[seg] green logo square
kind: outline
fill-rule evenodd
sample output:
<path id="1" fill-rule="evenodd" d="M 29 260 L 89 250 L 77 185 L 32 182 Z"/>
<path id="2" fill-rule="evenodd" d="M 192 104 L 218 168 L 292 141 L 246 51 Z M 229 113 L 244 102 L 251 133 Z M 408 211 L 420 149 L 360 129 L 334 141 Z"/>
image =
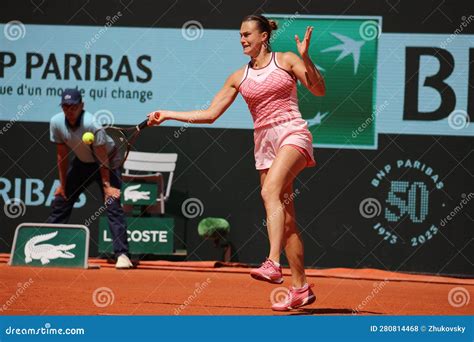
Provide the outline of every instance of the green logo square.
<path id="1" fill-rule="evenodd" d="M 145 205 L 151 205 L 156 204 L 157 194 L 157 183 L 143 183 L 131 182 L 129 183 L 123 183 L 122 187 L 121 196 L 122 204 L 129 205 L 138 205 L 136 206 Z"/>
<path id="2" fill-rule="evenodd" d="M 80 225 L 31 223 L 25 223 L 20 225 L 16 228 L 10 263 L 11 265 L 18 266 L 62 267 L 87 268 L 87 264 L 89 241 L 89 231 L 87 227 Z"/>
<path id="3" fill-rule="evenodd" d="M 267 15 L 277 21 L 279 29 L 272 36 L 271 44 L 273 51 L 291 51 L 298 54 L 295 39 L 295 33 L 303 40 L 307 26 L 313 26 L 314 30 L 311 39 L 310 56 L 324 77 L 326 85 L 326 96 L 314 97 L 302 84 L 298 84 L 298 97 L 299 107 L 303 117 L 307 122 L 313 137 L 314 146 L 323 147 L 377 149 L 377 138 L 375 126 L 376 81 L 378 38 L 381 31 L 381 18 L 375 17 L 324 17 L 302 16 L 296 14 L 292 16 Z"/>

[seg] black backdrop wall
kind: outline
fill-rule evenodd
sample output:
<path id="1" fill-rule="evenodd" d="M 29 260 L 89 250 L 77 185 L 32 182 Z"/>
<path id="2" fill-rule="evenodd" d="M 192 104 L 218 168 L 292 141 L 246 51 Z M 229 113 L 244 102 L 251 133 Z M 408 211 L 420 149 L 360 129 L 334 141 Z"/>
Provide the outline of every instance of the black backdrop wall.
<path id="1" fill-rule="evenodd" d="M 472 193 L 473 138 L 459 137 L 379 134 L 378 150 L 315 149 L 318 167 L 303 171 L 295 185 L 300 191 L 295 203 L 300 228 L 305 242 L 305 264 L 311 267 L 370 267 L 393 270 L 474 276 L 472 202 L 428 241 L 419 242 L 419 237 L 429 231 L 432 223 L 441 229 L 440 221 L 465 197 Z M 178 230 L 187 229 L 180 239 L 184 240 L 191 260 L 215 259 L 221 255 L 207 242 L 202 242 L 197 233 L 199 218 L 187 220 L 181 214 L 181 203 L 188 197 L 200 198 L 204 206 L 203 216 L 225 217 L 232 225 L 230 238 L 236 250 L 232 260 L 254 264 L 261 262 L 269 251 L 264 224 L 264 212 L 260 197 L 259 178 L 254 168 L 253 149 L 253 135 L 252 130 L 187 128 L 178 140 L 173 137 L 176 128 L 161 127 L 144 131 L 136 147 L 143 151 L 180 153 L 168 211 L 176 216 Z M 98 2 L 66 1 L 47 1 L 37 5 L 29 1 L 3 1 L 0 21 L 5 23 L 16 18 L 26 24 L 103 25 L 103 19 L 112 11 L 128 11 L 132 14 L 121 19 L 119 26 L 180 28 L 186 20 L 197 19 L 207 28 L 237 29 L 244 15 L 255 12 L 348 15 L 383 15 L 383 32 L 432 33 L 452 33 L 458 25 L 448 20 L 431 20 L 421 23 L 419 17 L 440 5 L 437 1 L 359 1 L 309 2 L 271 1 L 258 2 L 206 1 L 107 1 Z M 362 217 L 359 210 L 360 202 L 367 198 L 377 198 L 383 202 L 382 189 L 369 186 L 377 173 L 390 163 L 395 169 L 396 161 L 416 160 L 420 158 L 440 176 L 446 191 L 433 191 L 438 210 L 431 210 L 423 227 L 419 227 L 402 218 L 394 228 L 400 239 L 391 245 L 374 221 Z M 49 142 L 48 123 L 16 122 L 0 139 L 0 173 L 3 189 L 9 181 L 13 191 L 18 191 L 22 199 L 25 195 L 25 179 L 41 179 L 47 196 L 58 171 L 50 168 L 55 164 L 55 147 Z M 15 228 L 20 222 L 45 220 L 50 210 L 45 204 L 28 206 L 24 216 L 14 220 L 2 215 L 0 221 L 0 252 L 9 252 Z M 91 187 L 86 205 L 74 212 L 70 222 L 81 222 L 95 211 L 100 202 L 99 190 Z M 472 2 L 452 2 L 441 9 L 450 17 L 459 17 L 473 12 Z M 97 241 L 97 224 L 91 226 L 92 241 Z M 92 242 L 91 255 L 97 255 L 97 246 Z M 156 13 L 164 13 L 158 21 Z M 464 33 L 473 32 L 469 26 Z M 392 178 L 400 177 L 401 171 Z"/>

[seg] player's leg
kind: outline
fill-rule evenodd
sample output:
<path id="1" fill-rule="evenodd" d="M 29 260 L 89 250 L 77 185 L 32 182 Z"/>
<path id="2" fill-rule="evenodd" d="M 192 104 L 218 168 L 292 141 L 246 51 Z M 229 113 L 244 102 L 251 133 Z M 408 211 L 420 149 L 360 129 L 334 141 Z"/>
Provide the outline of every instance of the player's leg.
<path id="1" fill-rule="evenodd" d="M 66 176 L 65 193 L 67 198 L 62 197 L 61 195 L 56 195 L 51 205 L 52 210 L 46 222 L 49 223 L 67 223 L 70 217 L 73 207 L 79 196 L 90 181 L 87 177 L 87 171 L 85 165 L 79 161 L 75 156 L 70 164 Z"/>
<path id="2" fill-rule="evenodd" d="M 282 269 L 280 265 L 272 260 L 267 258 L 260 267 L 252 269 L 249 274 L 254 278 L 258 280 L 262 280 L 267 281 L 273 283 L 279 284 L 283 282 Z M 265 182 L 269 169 L 260 170 L 260 178 L 261 188 L 263 189 Z M 271 242 L 273 238 L 272 229 L 271 231 L 266 221 L 267 233 L 268 231 L 269 242 Z"/>
<path id="3" fill-rule="evenodd" d="M 267 220 L 267 229 L 269 230 L 270 248 L 269 258 L 275 262 L 279 263 L 280 259 L 280 254 L 284 243 L 285 223 L 285 209 L 282 200 L 282 196 L 286 188 L 293 183 L 296 176 L 303 170 L 306 165 L 306 159 L 301 153 L 291 146 L 285 145 L 278 152 L 276 157 L 267 173 L 261 192 L 266 212 Z"/>
<path id="4" fill-rule="evenodd" d="M 261 170 L 259 171 L 260 175 L 260 181 L 261 189 L 262 189 L 267 175 L 269 170 L 270 169 L 264 169 L 266 170 Z M 267 227 L 267 233 L 269 238 L 269 242 L 271 240 L 270 235 L 271 235 L 271 231 L 268 228 L 268 224 Z"/>
<path id="5" fill-rule="evenodd" d="M 283 283 L 281 267 L 279 264 L 281 251 L 284 244 L 285 224 L 285 210 L 282 198 L 284 190 L 288 185 L 292 183 L 297 174 L 306 166 L 306 158 L 298 151 L 290 146 L 283 146 L 278 152 L 276 157 L 269 170 L 260 171 L 261 182 L 262 186 L 262 197 L 266 213 L 266 222 L 270 245 L 270 251 L 268 259 L 258 268 L 251 270 L 250 275 L 259 280 L 264 280 L 273 283 Z"/>
<path id="6" fill-rule="evenodd" d="M 294 205 L 294 197 L 293 184 L 289 184 L 282 193 L 281 200 L 284 204 L 285 221 L 285 234 L 284 243 L 285 253 L 290 266 L 292 277 L 292 283 L 294 287 L 301 287 L 306 283 L 306 279 L 304 271 L 304 246 L 300 235 L 296 227 L 296 219 Z M 260 171 L 260 181 L 262 188 L 268 172 L 268 169 Z M 269 237 L 270 235 L 270 231 L 268 231 Z"/>
<path id="7" fill-rule="evenodd" d="M 304 246 L 299 232 L 296 226 L 296 219 L 294 205 L 295 194 L 293 190 L 293 184 L 288 184 L 283 193 L 282 200 L 284 202 L 285 222 L 285 230 L 284 247 L 286 256 L 290 266 L 292 278 L 292 285 L 297 288 L 299 288 L 306 284 L 306 279 L 304 269 Z"/>
<path id="8" fill-rule="evenodd" d="M 292 185 L 296 176 L 307 164 L 306 157 L 300 152 L 293 147 L 286 145 L 279 152 L 266 178 L 264 187 L 271 186 L 275 187 L 270 181 L 270 177 L 274 175 L 276 180 L 276 185 L 284 184 L 280 196 L 280 200 L 284 213 L 283 243 L 292 273 L 293 286 L 289 288 L 289 292 L 284 301 L 272 304 L 272 310 L 279 311 L 286 311 L 310 304 L 314 302 L 316 298 L 311 288 L 306 282 L 304 271 L 304 265 L 303 244 L 296 228 L 295 214 L 293 201 L 294 197 L 293 189 Z M 280 233 L 279 227 L 275 227 L 271 234 L 275 235 Z M 273 236 L 273 244 L 279 241 Z M 271 173 L 276 170 L 275 174 Z M 296 154 L 292 153 L 293 150 Z M 278 180 L 283 179 L 283 181 Z"/>

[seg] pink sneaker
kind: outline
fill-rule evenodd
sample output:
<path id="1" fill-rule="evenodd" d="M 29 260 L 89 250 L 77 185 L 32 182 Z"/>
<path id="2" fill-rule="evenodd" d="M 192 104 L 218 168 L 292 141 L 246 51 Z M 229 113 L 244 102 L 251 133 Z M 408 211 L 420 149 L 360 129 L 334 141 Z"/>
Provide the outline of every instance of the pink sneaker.
<path id="1" fill-rule="evenodd" d="M 282 270 L 281 266 L 276 266 L 273 261 L 267 258 L 265 262 L 258 268 L 251 270 L 250 275 L 255 279 L 260 280 L 267 281 L 271 283 L 279 284 L 283 283 Z"/>
<path id="2" fill-rule="evenodd" d="M 296 289 L 292 287 L 289 289 L 288 294 L 284 301 L 278 303 L 272 304 L 272 310 L 277 311 L 286 311 L 294 309 L 314 303 L 316 299 L 315 295 L 311 289 L 314 285 L 313 284 L 309 285 L 307 284 L 300 289 Z"/>

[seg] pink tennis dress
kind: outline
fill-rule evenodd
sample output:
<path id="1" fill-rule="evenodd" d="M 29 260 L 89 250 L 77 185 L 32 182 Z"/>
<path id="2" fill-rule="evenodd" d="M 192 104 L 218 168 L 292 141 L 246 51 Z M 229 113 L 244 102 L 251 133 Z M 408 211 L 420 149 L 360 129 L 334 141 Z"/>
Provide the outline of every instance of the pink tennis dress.
<path id="1" fill-rule="evenodd" d="M 269 64 L 261 69 L 254 69 L 250 67 L 250 62 L 246 67 L 243 78 L 239 86 L 239 91 L 247 104 L 254 122 L 255 161 L 257 170 L 269 169 L 280 148 L 286 145 L 291 145 L 304 155 L 307 161 L 307 167 L 313 167 L 316 163 L 313 155 L 312 136 L 308 129 L 307 123 L 302 117 L 298 107 L 297 96 L 296 78 L 289 72 L 278 66 L 275 52 L 273 52 Z"/>

